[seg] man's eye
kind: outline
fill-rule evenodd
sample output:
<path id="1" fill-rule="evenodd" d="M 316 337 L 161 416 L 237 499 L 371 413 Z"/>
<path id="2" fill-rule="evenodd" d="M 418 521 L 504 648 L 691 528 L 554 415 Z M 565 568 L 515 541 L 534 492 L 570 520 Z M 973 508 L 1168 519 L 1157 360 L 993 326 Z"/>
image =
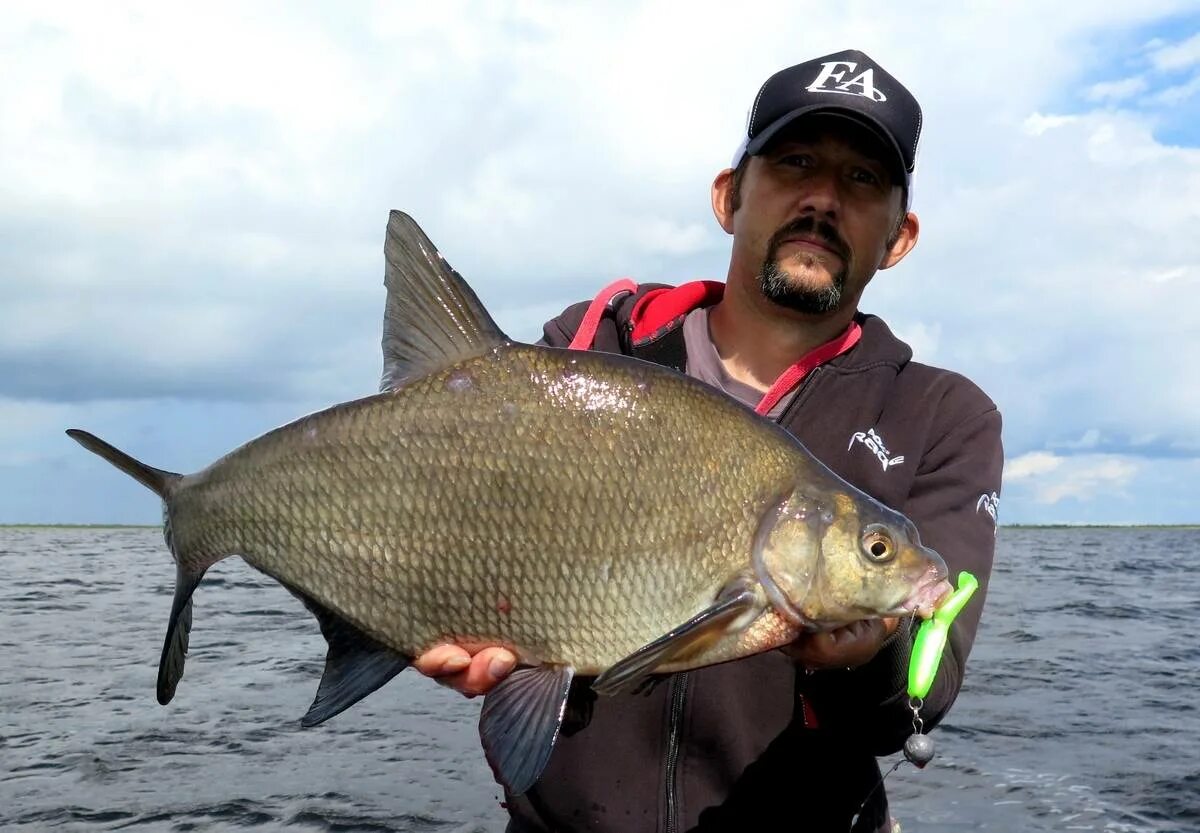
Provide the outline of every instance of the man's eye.
<path id="1" fill-rule="evenodd" d="M 812 158 L 804 154 L 788 154 L 780 158 L 780 164 L 793 167 L 812 167 Z"/>
<path id="2" fill-rule="evenodd" d="M 856 168 L 851 171 L 851 176 L 854 181 L 864 184 L 877 186 L 882 184 L 881 178 L 873 172 L 864 168 Z"/>

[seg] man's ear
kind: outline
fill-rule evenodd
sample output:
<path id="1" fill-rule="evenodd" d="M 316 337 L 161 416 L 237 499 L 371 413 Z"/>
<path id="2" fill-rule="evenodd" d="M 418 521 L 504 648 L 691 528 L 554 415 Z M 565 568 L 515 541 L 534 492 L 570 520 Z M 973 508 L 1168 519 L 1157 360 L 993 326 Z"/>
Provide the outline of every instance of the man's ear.
<path id="1" fill-rule="evenodd" d="M 908 212 L 901 224 L 890 247 L 885 254 L 879 266 L 880 269 L 887 269 L 899 263 L 912 249 L 916 245 L 919 235 L 920 225 L 916 213 Z"/>
<path id="2" fill-rule="evenodd" d="M 734 230 L 733 221 L 733 168 L 726 168 L 717 175 L 712 185 L 711 192 L 711 197 L 713 212 L 719 224 L 726 233 L 732 234 Z"/>

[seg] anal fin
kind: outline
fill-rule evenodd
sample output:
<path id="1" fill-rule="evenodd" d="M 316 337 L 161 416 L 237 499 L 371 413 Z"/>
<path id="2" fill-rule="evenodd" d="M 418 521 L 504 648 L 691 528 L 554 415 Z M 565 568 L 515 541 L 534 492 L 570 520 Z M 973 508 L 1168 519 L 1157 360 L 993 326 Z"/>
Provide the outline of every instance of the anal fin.
<path id="1" fill-rule="evenodd" d="M 514 795 L 520 795 L 532 787 L 546 766 L 560 731 L 574 670 L 568 666 L 545 665 L 517 669 L 496 686 L 486 697 L 480 715 L 480 735 L 487 759 L 498 782 Z"/>
<path id="2" fill-rule="evenodd" d="M 597 677 L 591 687 L 599 694 L 612 695 L 634 690 L 658 667 L 672 661 L 682 660 L 701 652 L 726 633 L 728 627 L 739 619 L 763 605 L 759 595 L 745 582 L 737 581 L 722 592 L 711 606 L 684 623 L 614 664 Z"/>
<path id="3" fill-rule="evenodd" d="M 299 598 L 318 620 L 328 646 L 325 668 L 314 701 L 300 722 L 303 727 L 310 728 L 330 719 L 381 687 L 411 664 L 411 659 L 383 645 L 303 592 L 289 586 L 290 591 Z"/>

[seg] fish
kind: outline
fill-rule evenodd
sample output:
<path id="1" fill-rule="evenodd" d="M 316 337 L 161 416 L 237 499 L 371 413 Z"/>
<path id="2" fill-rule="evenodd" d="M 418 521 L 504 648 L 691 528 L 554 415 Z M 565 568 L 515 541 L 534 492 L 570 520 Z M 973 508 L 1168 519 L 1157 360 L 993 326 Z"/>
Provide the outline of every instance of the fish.
<path id="1" fill-rule="evenodd" d="M 573 678 L 606 696 L 626 696 L 662 675 L 729 661 L 786 645 L 802 634 L 876 617 L 927 615 L 948 588 L 946 564 L 922 543 L 912 521 L 840 479 L 785 430 L 715 389 L 676 371 L 627 356 L 523 344 L 506 337 L 471 289 L 408 214 L 392 211 L 385 235 L 384 368 L 379 391 L 297 419 L 246 443 L 195 474 L 181 474 L 148 466 L 84 430 L 68 429 L 69 436 L 161 496 L 164 539 L 176 565 L 176 583 L 159 664 L 156 699 L 171 702 L 183 673 L 192 623 L 192 596 L 209 567 L 234 554 L 283 585 L 313 614 L 328 645 L 323 674 L 302 726 L 318 726 L 381 687 L 436 643 L 507 646 L 518 658 L 518 668 L 485 697 L 478 720 L 481 745 L 497 781 L 516 796 L 536 783 L 557 741 Z"/>

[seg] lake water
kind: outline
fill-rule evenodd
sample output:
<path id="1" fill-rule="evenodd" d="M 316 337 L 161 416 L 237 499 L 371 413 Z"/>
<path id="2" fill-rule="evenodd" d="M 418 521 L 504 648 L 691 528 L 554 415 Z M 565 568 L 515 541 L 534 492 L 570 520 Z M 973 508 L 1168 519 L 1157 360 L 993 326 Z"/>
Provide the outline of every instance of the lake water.
<path id="1" fill-rule="evenodd" d="M 189 669 L 169 707 L 155 703 L 156 666 L 175 574 L 158 530 L 14 528 L 0 533 L 0 830 L 232 830 L 251 828 L 326 831 L 502 831 L 505 815 L 476 736 L 477 705 L 408 672 L 322 728 L 301 731 L 298 720 L 311 702 L 326 651 L 315 622 L 288 593 L 235 558 L 215 566 L 197 592 Z M 1001 529 L 991 595 L 962 694 L 947 721 L 934 733 L 939 757 L 923 771 L 904 765 L 887 779 L 894 812 L 908 833 L 916 831 L 1200 831 L 1200 529 Z"/>

